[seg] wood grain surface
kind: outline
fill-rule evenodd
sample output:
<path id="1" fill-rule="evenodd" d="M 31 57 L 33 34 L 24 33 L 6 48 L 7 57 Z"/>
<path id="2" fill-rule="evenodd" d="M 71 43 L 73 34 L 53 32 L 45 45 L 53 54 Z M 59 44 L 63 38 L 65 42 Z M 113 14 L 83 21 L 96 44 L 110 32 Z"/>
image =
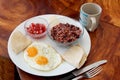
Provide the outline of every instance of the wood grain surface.
<path id="1" fill-rule="evenodd" d="M 93 2 L 99 4 L 102 8 L 102 14 L 100 19 L 100 23 L 97 29 L 93 32 L 89 32 L 91 40 L 92 45 L 91 49 L 90 54 L 88 57 L 87 61 L 84 66 L 85 66 L 99 60 L 104 59 L 108 60 L 108 63 L 105 65 L 103 65 L 103 70 L 99 75 L 95 77 L 90 79 L 91 80 L 119 80 L 120 78 L 120 67 L 119 69 L 120 63 L 119 65 L 120 57 L 120 12 L 120 0 L 75 0 L 0 0 L 0 80 L 13 80 L 15 79 L 15 75 L 14 73 L 15 69 L 14 65 L 10 59 L 7 51 L 7 44 L 9 37 L 11 33 L 16 27 L 18 25 L 25 20 L 34 16 L 46 14 L 58 14 L 68 16 L 70 17 L 78 20 L 79 18 L 79 11 L 82 4 L 88 2 Z M 57 79 L 66 75 L 64 75 L 53 77 L 40 77 L 29 74 L 19 69 L 18 70 L 21 80 L 59 80 Z M 87 79 L 82 79 L 85 80 L 89 80 Z"/>

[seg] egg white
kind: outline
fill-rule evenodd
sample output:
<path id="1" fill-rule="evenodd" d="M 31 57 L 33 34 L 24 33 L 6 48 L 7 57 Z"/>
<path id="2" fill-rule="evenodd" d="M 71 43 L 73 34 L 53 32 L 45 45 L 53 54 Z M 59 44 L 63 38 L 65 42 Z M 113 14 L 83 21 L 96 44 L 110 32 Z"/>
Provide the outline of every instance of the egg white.
<path id="1" fill-rule="evenodd" d="M 37 49 L 38 53 L 37 55 L 33 57 L 29 57 L 27 51 L 27 49 L 25 49 L 24 54 L 24 58 L 28 65 L 35 69 L 45 71 L 49 71 L 54 69 L 59 65 L 61 64 L 62 60 L 61 56 L 55 51 L 56 50 L 51 47 L 51 46 L 41 42 L 34 42 L 29 46 L 28 47 L 28 48 L 32 46 L 33 46 Z M 35 57 L 41 56 L 39 55 L 44 56 L 48 59 L 48 63 L 44 65 L 40 65 L 36 63 L 35 59 L 37 58 Z"/>

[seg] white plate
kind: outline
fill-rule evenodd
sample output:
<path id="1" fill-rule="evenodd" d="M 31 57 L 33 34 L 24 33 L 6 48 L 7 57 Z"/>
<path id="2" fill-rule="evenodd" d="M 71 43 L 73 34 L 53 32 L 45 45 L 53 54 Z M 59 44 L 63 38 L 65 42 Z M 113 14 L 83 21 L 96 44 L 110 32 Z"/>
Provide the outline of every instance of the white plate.
<path id="1" fill-rule="evenodd" d="M 39 76 L 55 76 L 67 73 L 75 69 L 76 68 L 72 66 L 66 62 L 65 61 L 61 63 L 61 65 L 57 67 L 57 68 L 53 70 L 48 72 L 44 72 L 42 71 L 36 70 L 30 67 L 24 60 L 23 56 L 23 52 L 22 52 L 18 54 L 14 53 L 11 47 L 11 42 L 10 44 L 11 38 L 11 35 L 10 37 L 8 41 L 8 52 L 10 57 L 14 64 L 22 70 L 28 73 Z M 81 46 L 84 48 L 86 53 L 89 54 L 91 46 L 91 42 L 88 32 L 87 33 L 86 29 L 84 29 L 84 33 L 82 38 L 81 38 L 79 42 L 80 42 Z M 49 37 L 48 36 L 44 38 L 39 41 L 43 41 L 47 43 L 52 45 L 59 53 L 63 53 L 66 49 L 67 48 L 62 48 L 56 45 L 50 40 L 49 41 Z M 48 15 L 35 16 L 38 17 L 45 18 L 49 23 L 52 16 L 53 17 L 61 18 L 61 17 L 65 19 L 66 20 L 71 18 L 65 16 L 52 14 L 50 14 Z M 24 27 L 25 21 L 23 22 L 19 25 L 16 27 L 16 28 L 12 33 L 13 35 L 13 32 L 17 30 L 21 31 L 24 35 L 25 34 Z M 77 23 L 79 23 L 78 21 Z"/>

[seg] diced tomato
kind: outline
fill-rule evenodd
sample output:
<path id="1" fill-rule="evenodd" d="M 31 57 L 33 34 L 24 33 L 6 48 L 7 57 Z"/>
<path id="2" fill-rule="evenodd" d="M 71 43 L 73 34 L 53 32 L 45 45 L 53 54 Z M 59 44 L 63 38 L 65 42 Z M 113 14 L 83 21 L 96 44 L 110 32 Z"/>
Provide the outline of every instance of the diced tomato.
<path id="1" fill-rule="evenodd" d="M 42 26 L 43 33 L 44 32 L 46 31 L 46 27 L 44 26 Z"/>
<path id="2" fill-rule="evenodd" d="M 36 25 L 33 23 L 31 23 L 32 28 L 34 28 Z"/>
<path id="3" fill-rule="evenodd" d="M 27 29 L 28 32 L 32 34 L 41 34 L 46 31 L 46 28 L 44 24 L 35 23 L 37 24 L 33 23 L 31 23 L 31 24 Z"/>

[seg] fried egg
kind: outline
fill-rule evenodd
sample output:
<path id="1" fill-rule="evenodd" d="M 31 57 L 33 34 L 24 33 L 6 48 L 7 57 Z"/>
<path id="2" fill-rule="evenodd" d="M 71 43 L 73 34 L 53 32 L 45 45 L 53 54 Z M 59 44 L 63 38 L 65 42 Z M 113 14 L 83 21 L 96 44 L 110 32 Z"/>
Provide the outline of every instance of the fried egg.
<path id="1" fill-rule="evenodd" d="M 62 60 L 61 56 L 56 52 L 56 50 L 51 47 L 51 46 L 41 42 L 33 42 L 32 44 L 25 49 L 24 54 L 24 58 L 28 65 L 35 69 L 45 71 L 49 71 L 54 69 L 59 65 L 61 64 Z"/>

